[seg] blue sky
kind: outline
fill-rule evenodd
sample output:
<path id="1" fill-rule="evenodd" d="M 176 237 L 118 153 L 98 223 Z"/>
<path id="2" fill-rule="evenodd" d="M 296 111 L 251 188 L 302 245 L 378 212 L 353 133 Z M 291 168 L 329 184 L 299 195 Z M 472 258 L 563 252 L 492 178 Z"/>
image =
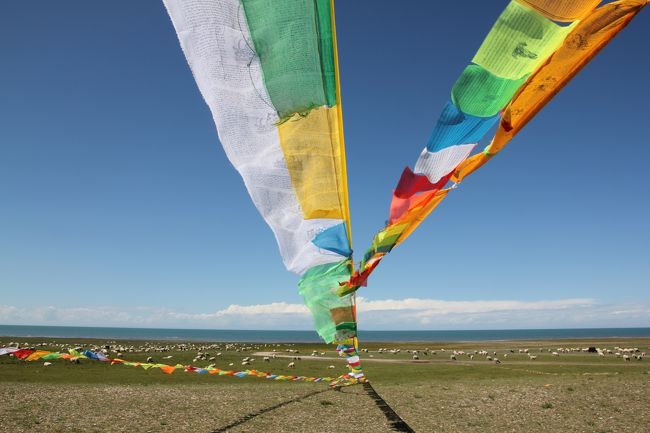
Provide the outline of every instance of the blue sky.
<path id="1" fill-rule="evenodd" d="M 284 270 L 272 235 L 253 206 L 240 179 L 221 150 L 211 116 L 196 87 L 161 1 L 117 1 L 107 2 L 27 0 L 0 5 L 0 323 L 208 327 L 311 328 L 296 289 L 297 277 Z M 368 329 L 428 329 L 592 326 L 650 326 L 650 174 L 646 168 L 650 155 L 646 127 L 650 89 L 647 78 L 648 11 L 643 12 L 492 162 L 463 183 L 403 246 L 391 253 L 361 292 L 360 327 Z M 338 1 L 337 17 L 354 247 L 360 254 L 385 221 L 392 189 L 405 165 L 413 165 L 454 83 L 507 3 L 503 1 L 438 2 Z"/>

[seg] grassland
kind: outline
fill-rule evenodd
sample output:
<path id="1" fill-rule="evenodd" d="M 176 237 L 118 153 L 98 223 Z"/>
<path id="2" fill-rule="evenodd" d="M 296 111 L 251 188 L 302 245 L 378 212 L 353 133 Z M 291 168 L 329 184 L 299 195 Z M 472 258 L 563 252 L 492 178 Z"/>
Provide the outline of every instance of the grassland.
<path id="1" fill-rule="evenodd" d="M 364 346 L 363 367 L 375 389 L 416 432 L 650 432 L 650 358 L 623 360 L 615 348 L 636 348 L 650 355 L 650 339 L 603 340 L 582 340 L 449 343 L 372 343 Z M 332 392 L 323 384 L 277 382 L 255 378 L 239 378 L 178 372 L 168 376 L 155 369 L 146 370 L 88 360 L 79 364 L 58 360 L 48 367 L 41 361 L 27 363 L 4 355 L 0 360 L 0 432 L 214 432 L 240 420 L 229 432 L 390 432 L 390 426 L 385 417 L 359 385 Z M 339 375 L 347 370 L 330 346 L 311 344 L 244 344 L 211 346 L 194 342 L 183 351 L 178 343 L 156 342 L 1 337 L 0 347 L 11 342 L 56 351 L 76 346 L 123 347 L 124 360 L 144 361 L 151 356 L 155 362 L 201 366 L 212 364 L 224 369 L 254 368 L 279 374 L 318 376 Z M 613 351 L 605 356 L 581 351 L 558 351 L 565 348 L 586 348 L 592 346 Z M 274 351 L 279 357 L 264 363 L 262 353 Z M 294 370 L 287 366 L 291 360 L 279 356 L 300 357 Z M 207 352 L 215 360 L 195 359 L 198 351 Z M 250 367 L 240 366 L 244 357 L 255 358 Z M 498 364 L 475 352 L 485 350 Z M 450 359 L 454 350 L 467 353 Z M 413 360 L 413 350 L 417 350 L 419 359 Z"/>

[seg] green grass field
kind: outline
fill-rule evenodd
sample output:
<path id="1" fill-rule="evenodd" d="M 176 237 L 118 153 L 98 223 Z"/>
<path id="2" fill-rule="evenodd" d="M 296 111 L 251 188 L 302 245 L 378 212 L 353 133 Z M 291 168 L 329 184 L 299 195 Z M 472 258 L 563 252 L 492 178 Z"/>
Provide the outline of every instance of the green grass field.
<path id="1" fill-rule="evenodd" d="M 634 355 L 650 354 L 650 339 L 617 340 L 476 342 L 468 343 L 374 343 L 363 345 L 363 369 L 379 394 L 416 432 L 650 432 L 650 355 L 638 361 Z M 182 372 L 167 375 L 159 371 L 84 360 L 78 364 L 59 359 L 44 367 L 43 361 L 27 362 L 3 355 L 0 359 L 0 432 L 214 432 L 240 420 L 229 432 L 390 432 L 389 422 L 361 386 L 351 386 L 335 392 L 322 383 L 276 382 L 258 378 L 242 378 Z M 156 362 L 240 370 L 253 368 L 278 374 L 314 376 L 337 376 L 347 371 L 344 360 L 337 358 L 331 346 L 312 344 L 240 344 L 232 346 L 190 343 L 182 351 L 177 342 L 121 341 L 1 337 L 0 347 L 13 342 L 46 350 L 63 351 L 76 346 L 111 346 L 109 356 L 115 357 L 114 348 L 121 346 L 123 359 L 143 362 L 150 356 Z M 605 356 L 574 350 L 566 353 L 558 349 L 586 348 L 591 346 L 613 351 Z M 618 348 L 638 348 L 627 362 Z M 274 352 L 279 357 L 264 363 L 262 352 Z M 279 356 L 299 356 L 294 369 L 287 367 L 291 359 Z M 199 350 L 216 359 L 195 359 Z M 250 366 L 241 366 L 244 357 L 254 358 Z M 500 364 L 488 360 L 480 351 L 500 360 Z M 454 350 L 466 352 L 451 359 Z M 418 360 L 414 360 L 412 350 L 417 350 Z"/>

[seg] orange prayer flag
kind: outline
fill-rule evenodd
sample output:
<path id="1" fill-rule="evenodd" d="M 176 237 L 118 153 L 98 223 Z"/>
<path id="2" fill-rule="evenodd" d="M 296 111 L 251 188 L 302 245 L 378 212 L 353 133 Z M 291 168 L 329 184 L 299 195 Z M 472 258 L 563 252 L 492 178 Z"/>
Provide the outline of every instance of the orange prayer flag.
<path id="1" fill-rule="evenodd" d="M 25 361 L 34 361 L 52 352 L 41 350 L 37 350 L 25 358 Z"/>
<path id="2" fill-rule="evenodd" d="M 408 227 L 403 231 L 398 240 L 396 245 L 400 244 L 410 236 L 413 232 L 421 223 L 442 201 L 447 195 L 451 189 L 447 188 L 436 192 L 426 203 L 418 203 L 418 206 L 408 212 L 399 222 L 408 223 Z"/>
<path id="3" fill-rule="evenodd" d="M 558 92 L 603 48 L 623 29 L 646 4 L 646 0 L 624 0 L 606 4 L 593 12 L 577 25 L 575 29 L 568 35 L 563 44 L 544 65 L 539 68 L 527 81 L 517 93 L 507 108 L 494 139 L 488 150 L 492 154 L 498 153 Z"/>
<path id="4" fill-rule="evenodd" d="M 577 0 L 569 1 L 547 0 L 518 0 L 521 2 L 533 8 L 546 17 L 556 21 L 561 21 L 570 22 L 581 18 L 586 15 L 598 5 L 601 0 Z"/>
<path id="5" fill-rule="evenodd" d="M 519 90 L 505 110 L 497 131 L 490 145 L 486 147 L 484 152 L 472 156 L 459 165 L 452 177 L 452 181 L 459 182 L 484 164 L 493 156 L 500 152 L 521 129 L 594 57 L 623 29 L 646 4 L 648 0 L 623 0 L 605 4 L 592 12 L 576 25 L 575 29 L 567 36 L 562 46 L 550 57 L 548 61 L 534 72 Z"/>
<path id="6" fill-rule="evenodd" d="M 159 367 L 163 372 L 167 374 L 171 374 L 175 371 L 176 367 L 174 366 L 164 365 Z"/>
<path id="7" fill-rule="evenodd" d="M 461 182 L 464 178 L 468 176 L 481 167 L 490 160 L 493 155 L 486 151 L 489 149 L 489 145 L 484 151 L 473 155 L 461 163 L 456 169 L 452 177 L 452 181 L 457 183 Z"/>

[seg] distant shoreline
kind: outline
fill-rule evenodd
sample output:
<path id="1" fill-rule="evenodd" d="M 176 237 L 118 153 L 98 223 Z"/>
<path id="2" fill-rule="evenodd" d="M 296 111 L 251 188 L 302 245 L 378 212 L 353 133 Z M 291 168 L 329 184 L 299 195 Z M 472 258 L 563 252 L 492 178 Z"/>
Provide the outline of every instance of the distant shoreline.
<path id="1" fill-rule="evenodd" d="M 222 330 L 188 329 L 136 328 L 101 327 L 39 326 L 17 325 L 0 325 L 0 340 L 10 337 L 21 338 L 70 338 L 138 340 L 175 341 L 279 343 L 318 343 L 322 342 L 314 331 L 266 330 Z M 538 340 L 560 340 L 628 338 L 650 338 L 650 328 L 576 328 L 574 329 L 533 329 L 499 330 L 395 331 L 359 331 L 359 340 L 367 342 L 410 342 L 414 343 L 437 342 L 454 342 L 463 343 L 492 341 L 496 342 Z"/>

